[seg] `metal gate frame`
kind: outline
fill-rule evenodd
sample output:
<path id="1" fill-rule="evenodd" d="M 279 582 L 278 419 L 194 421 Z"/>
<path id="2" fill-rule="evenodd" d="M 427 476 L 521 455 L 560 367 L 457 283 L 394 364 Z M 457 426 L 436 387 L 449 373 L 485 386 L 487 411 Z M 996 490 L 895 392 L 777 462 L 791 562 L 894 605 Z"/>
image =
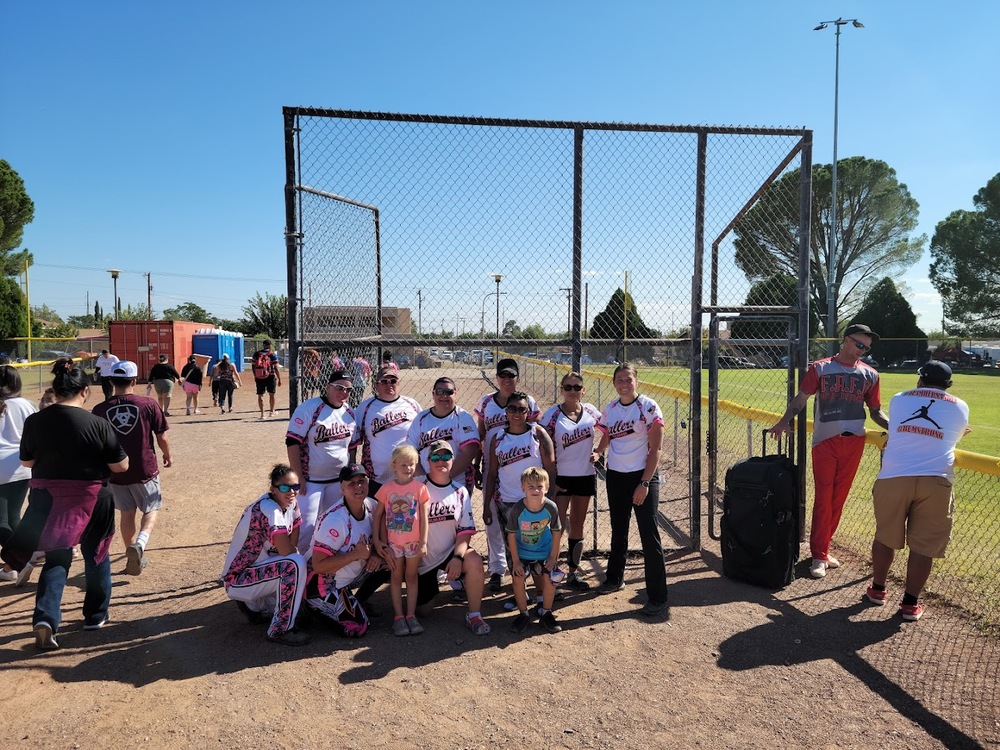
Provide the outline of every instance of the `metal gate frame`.
<path id="1" fill-rule="evenodd" d="M 297 407 L 300 395 L 299 353 L 309 346 L 368 346 L 381 356 L 383 345 L 418 346 L 428 342 L 425 337 L 403 336 L 385 337 L 380 329 L 370 335 L 351 339 L 306 340 L 301 337 L 299 260 L 304 237 L 301 231 L 299 194 L 308 192 L 374 210 L 378 226 L 378 208 L 301 184 L 298 142 L 299 118 L 310 117 L 472 126 L 561 129 L 574 132 L 573 175 L 571 337 L 546 340 L 550 346 L 571 346 L 573 369 L 580 371 L 583 346 L 622 345 L 621 340 L 582 338 L 583 262 L 583 196 L 584 136 L 587 131 L 615 131 L 695 134 L 697 138 L 697 160 L 694 251 L 691 306 L 691 425 L 689 490 L 692 548 L 701 549 L 701 517 L 703 510 L 713 519 L 717 467 L 715 459 L 715 412 L 718 396 L 718 323 L 727 314 L 773 315 L 790 322 L 789 340 L 759 340 L 755 343 L 785 344 L 799 355 L 788 360 L 787 391 L 791 399 L 803 373 L 808 351 L 809 232 L 810 228 L 812 153 L 812 130 L 805 129 L 693 126 L 519 120 L 389 113 L 284 106 L 285 156 L 286 262 L 288 294 L 288 316 L 290 409 Z M 800 181 L 798 306 L 780 307 L 718 306 L 718 249 L 721 241 L 797 155 L 801 155 Z M 799 138 L 784 160 L 712 244 L 709 304 L 704 304 L 703 279 L 707 156 L 709 135 L 791 136 Z M 709 317 L 710 385 L 707 442 L 709 459 L 708 492 L 704 494 L 701 462 L 703 317 Z M 797 419 L 797 464 L 805 465 L 805 420 Z M 519 343 L 517 339 L 484 336 L 479 342 L 492 348 Z M 634 339 L 643 345 L 676 345 L 674 338 Z M 463 339 L 435 338 L 434 343 L 443 346 L 463 346 Z M 376 307 L 381 312 L 381 278 Z M 704 495 L 707 508 L 700 506 Z"/>

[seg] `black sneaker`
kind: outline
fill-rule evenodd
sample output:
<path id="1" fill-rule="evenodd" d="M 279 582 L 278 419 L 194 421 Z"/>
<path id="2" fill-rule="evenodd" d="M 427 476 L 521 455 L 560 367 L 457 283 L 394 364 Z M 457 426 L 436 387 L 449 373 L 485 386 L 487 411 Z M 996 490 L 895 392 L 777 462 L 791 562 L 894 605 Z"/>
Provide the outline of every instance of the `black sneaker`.
<path id="1" fill-rule="evenodd" d="M 666 602 L 659 603 L 647 602 L 641 610 L 641 614 L 650 618 L 657 617 L 661 617 L 666 614 L 668 607 L 668 603 Z"/>
<path id="2" fill-rule="evenodd" d="M 576 591 L 589 591 L 591 588 L 591 584 L 580 577 L 578 573 L 572 572 L 567 577 L 565 585 L 569 588 Z"/>
<path id="3" fill-rule="evenodd" d="M 306 633 L 293 628 L 293 629 L 271 636 L 267 636 L 267 640 L 274 643 L 291 646 L 301 646 L 307 644 L 310 640 L 310 636 Z"/>
<path id="4" fill-rule="evenodd" d="M 495 573 L 490 576 L 490 579 L 488 585 L 489 590 L 493 593 L 498 593 L 502 590 L 503 580 L 502 574 Z"/>
<path id="5" fill-rule="evenodd" d="M 625 586 L 623 581 L 616 581 L 606 580 L 600 585 L 599 590 L 603 593 L 611 593 L 624 590 Z"/>
<path id="6" fill-rule="evenodd" d="M 239 609 L 246 617 L 251 624 L 262 624 L 270 618 L 265 618 L 263 613 L 250 609 L 243 601 L 235 601 Z"/>
<path id="7" fill-rule="evenodd" d="M 553 633 L 561 632 L 562 628 L 551 611 L 549 611 L 540 617 L 540 623 L 548 633 Z"/>
<path id="8" fill-rule="evenodd" d="M 527 629 L 530 622 L 529 614 L 525 613 L 519 613 L 512 622 L 510 627 L 510 631 L 517 634 L 524 633 Z"/>

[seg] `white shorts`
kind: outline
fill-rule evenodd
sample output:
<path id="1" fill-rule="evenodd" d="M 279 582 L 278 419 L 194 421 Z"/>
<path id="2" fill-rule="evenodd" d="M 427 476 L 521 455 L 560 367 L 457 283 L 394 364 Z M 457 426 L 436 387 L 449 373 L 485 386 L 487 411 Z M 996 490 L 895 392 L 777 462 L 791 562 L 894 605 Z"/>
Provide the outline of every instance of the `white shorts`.
<path id="1" fill-rule="evenodd" d="M 162 505 L 162 497 L 158 475 L 146 482 L 126 485 L 120 485 L 110 484 L 114 497 L 114 506 L 120 511 L 130 511 L 139 510 L 143 513 L 148 513 L 160 509 Z"/>

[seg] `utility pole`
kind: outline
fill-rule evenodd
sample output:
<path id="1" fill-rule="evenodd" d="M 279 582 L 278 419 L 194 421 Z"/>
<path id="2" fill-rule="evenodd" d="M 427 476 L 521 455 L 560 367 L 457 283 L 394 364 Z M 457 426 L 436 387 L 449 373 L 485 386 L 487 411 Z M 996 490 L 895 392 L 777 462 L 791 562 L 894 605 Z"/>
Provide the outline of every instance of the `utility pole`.
<path id="1" fill-rule="evenodd" d="M 572 288 L 560 288 L 560 291 L 565 291 L 567 294 L 567 338 L 572 338 Z"/>
<path id="2" fill-rule="evenodd" d="M 151 272 L 146 272 L 145 274 L 147 281 L 147 303 L 148 313 L 151 320 L 155 319 L 153 313 L 151 299 L 152 299 L 152 295 Z"/>
<path id="3" fill-rule="evenodd" d="M 418 326 L 417 335 L 421 337 L 422 323 L 422 289 L 417 289 L 418 301 Z"/>

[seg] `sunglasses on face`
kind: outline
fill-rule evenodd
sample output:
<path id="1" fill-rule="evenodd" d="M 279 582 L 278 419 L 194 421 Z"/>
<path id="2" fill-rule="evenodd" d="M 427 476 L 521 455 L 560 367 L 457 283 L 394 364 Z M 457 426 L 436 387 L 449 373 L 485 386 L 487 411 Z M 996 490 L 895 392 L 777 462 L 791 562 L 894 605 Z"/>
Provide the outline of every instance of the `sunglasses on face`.
<path id="1" fill-rule="evenodd" d="M 440 396 L 450 396 L 454 395 L 455 391 L 456 390 L 444 388 L 435 388 L 433 391 L 434 394 Z"/>
<path id="2" fill-rule="evenodd" d="M 577 392 L 582 391 L 584 386 L 581 384 L 566 384 L 561 387 L 565 391 L 572 391 Z"/>
<path id="3" fill-rule="evenodd" d="M 520 406 L 506 406 L 506 412 L 510 413 L 519 414 L 523 414 L 528 412 L 528 407 Z"/>
<path id="4" fill-rule="evenodd" d="M 294 484 L 278 484 L 274 486 L 279 492 L 286 493 L 292 491 L 299 491 L 301 486 L 298 482 Z"/>
<path id="5" fill-rule="evenodd" d="M 847 336 L 847 338 L 851 340 L 857 348 L 863 351 L 871 350 L 871 346 L 863 343 L 859 341 L 852 336 Z"/>
<path id="6" fill-rule="evenodd" d="M 383 384 L 392 384 L 394 385 L 398 383 L 398 378 L 384 378 L 378 380 L 378 383 Z"/>
<path id="7" fill-rule="evenodd" d="M 351 390 L 351 387 L 332 383 L 329 384 L 329 386 L 338 391 L 343 392 L 347 392 Z"/>
<path id="8" fill-rule="evenodd" d="M 446 452 L 442 453 L 437 453 L 430 456 L 429 459 L 432 463 L 436 463 L 450 460 L 453 458 L 453 454 L 450 452 Z"/>

